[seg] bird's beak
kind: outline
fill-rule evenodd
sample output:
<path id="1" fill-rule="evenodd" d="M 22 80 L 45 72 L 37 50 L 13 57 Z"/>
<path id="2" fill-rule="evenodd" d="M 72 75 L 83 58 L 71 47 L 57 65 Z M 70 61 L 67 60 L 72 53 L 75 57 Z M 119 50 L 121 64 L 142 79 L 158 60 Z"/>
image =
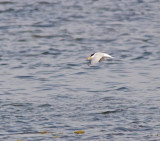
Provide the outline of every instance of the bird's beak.
<path id="1" fill-rule="evenodd" d="M 88 57 L 87 60 L 89 61 L 91 58 L 92 57 Z"/>

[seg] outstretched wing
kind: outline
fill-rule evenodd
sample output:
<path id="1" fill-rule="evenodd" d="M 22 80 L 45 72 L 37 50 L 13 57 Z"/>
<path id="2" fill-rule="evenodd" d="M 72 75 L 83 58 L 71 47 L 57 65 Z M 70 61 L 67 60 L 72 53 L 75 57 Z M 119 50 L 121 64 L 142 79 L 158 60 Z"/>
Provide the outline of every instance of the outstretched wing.
<path id="1" fill-rule="evenodd" d="M 93 64 L 103 61 L 105 58 L 103 53 L 95 53 L 94 58 L 93 57 L 91 63 Z"/>
<path id="2" fill-rule="evenodd" d="M 105 57 L 103 57 L 98 61 L 101 62 L 105 60 Z"/>
<path id="3" fill-rule="evenodd" d="M 104 57 L 107 58 L 115 58 L 111 56 L 111 55 L 104 53 Z"/>
<path id="4" fill-rule="evenodd" d="M 104 58 L 114 58 L 110 55 L 105 53 L 98 52 L 94 54 L 94 56 L 91 61 L 91 64 L 94 64 L 102 61 L 106 59 Z"/>

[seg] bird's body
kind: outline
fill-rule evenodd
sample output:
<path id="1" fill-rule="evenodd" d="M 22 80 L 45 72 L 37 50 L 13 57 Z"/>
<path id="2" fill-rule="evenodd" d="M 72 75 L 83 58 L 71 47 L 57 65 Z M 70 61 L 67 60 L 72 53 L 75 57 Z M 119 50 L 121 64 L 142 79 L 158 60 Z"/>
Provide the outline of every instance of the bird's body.
<path id="1" fill-rule="evenodd" d="M 104 60 L 106 59 L 104 58 L 108 58 L 112 59 L 113 57 L 110 55 L 105 53 L 99 52 L 91 54 L 90 58 L 89 56 L 87 60 L 90 61 L 88 60 L 92 61 L 89 63 L 94 64 L 95 64 Z"/>

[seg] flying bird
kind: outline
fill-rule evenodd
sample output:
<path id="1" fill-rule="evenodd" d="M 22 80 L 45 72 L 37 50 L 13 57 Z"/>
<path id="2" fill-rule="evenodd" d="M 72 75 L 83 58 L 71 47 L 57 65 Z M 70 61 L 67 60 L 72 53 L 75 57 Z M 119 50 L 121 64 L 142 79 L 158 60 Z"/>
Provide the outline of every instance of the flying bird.
<path id="1" fill-rule="evenodd" d="M 104 58 L 109 58 L 110 59 L 115 58 L 110 55 L 105 53 L 99 52 L 97 52 L 92 54 L 91 53 L 90 58 L 89 56 L 87 60 L 90 61 L 91 64 L 95 64 L 104 60 L 106 59 Z"/>

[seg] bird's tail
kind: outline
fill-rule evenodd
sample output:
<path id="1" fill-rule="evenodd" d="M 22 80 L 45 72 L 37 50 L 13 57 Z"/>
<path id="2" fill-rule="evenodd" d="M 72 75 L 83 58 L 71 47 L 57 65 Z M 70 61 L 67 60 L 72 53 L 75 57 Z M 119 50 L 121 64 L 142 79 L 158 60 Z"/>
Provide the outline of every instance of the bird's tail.
<path id="1" fill-rule="evenodd" d="M 113 59 L 114 57 L 108 54 L 103 55 L 107 58 Z"/>

